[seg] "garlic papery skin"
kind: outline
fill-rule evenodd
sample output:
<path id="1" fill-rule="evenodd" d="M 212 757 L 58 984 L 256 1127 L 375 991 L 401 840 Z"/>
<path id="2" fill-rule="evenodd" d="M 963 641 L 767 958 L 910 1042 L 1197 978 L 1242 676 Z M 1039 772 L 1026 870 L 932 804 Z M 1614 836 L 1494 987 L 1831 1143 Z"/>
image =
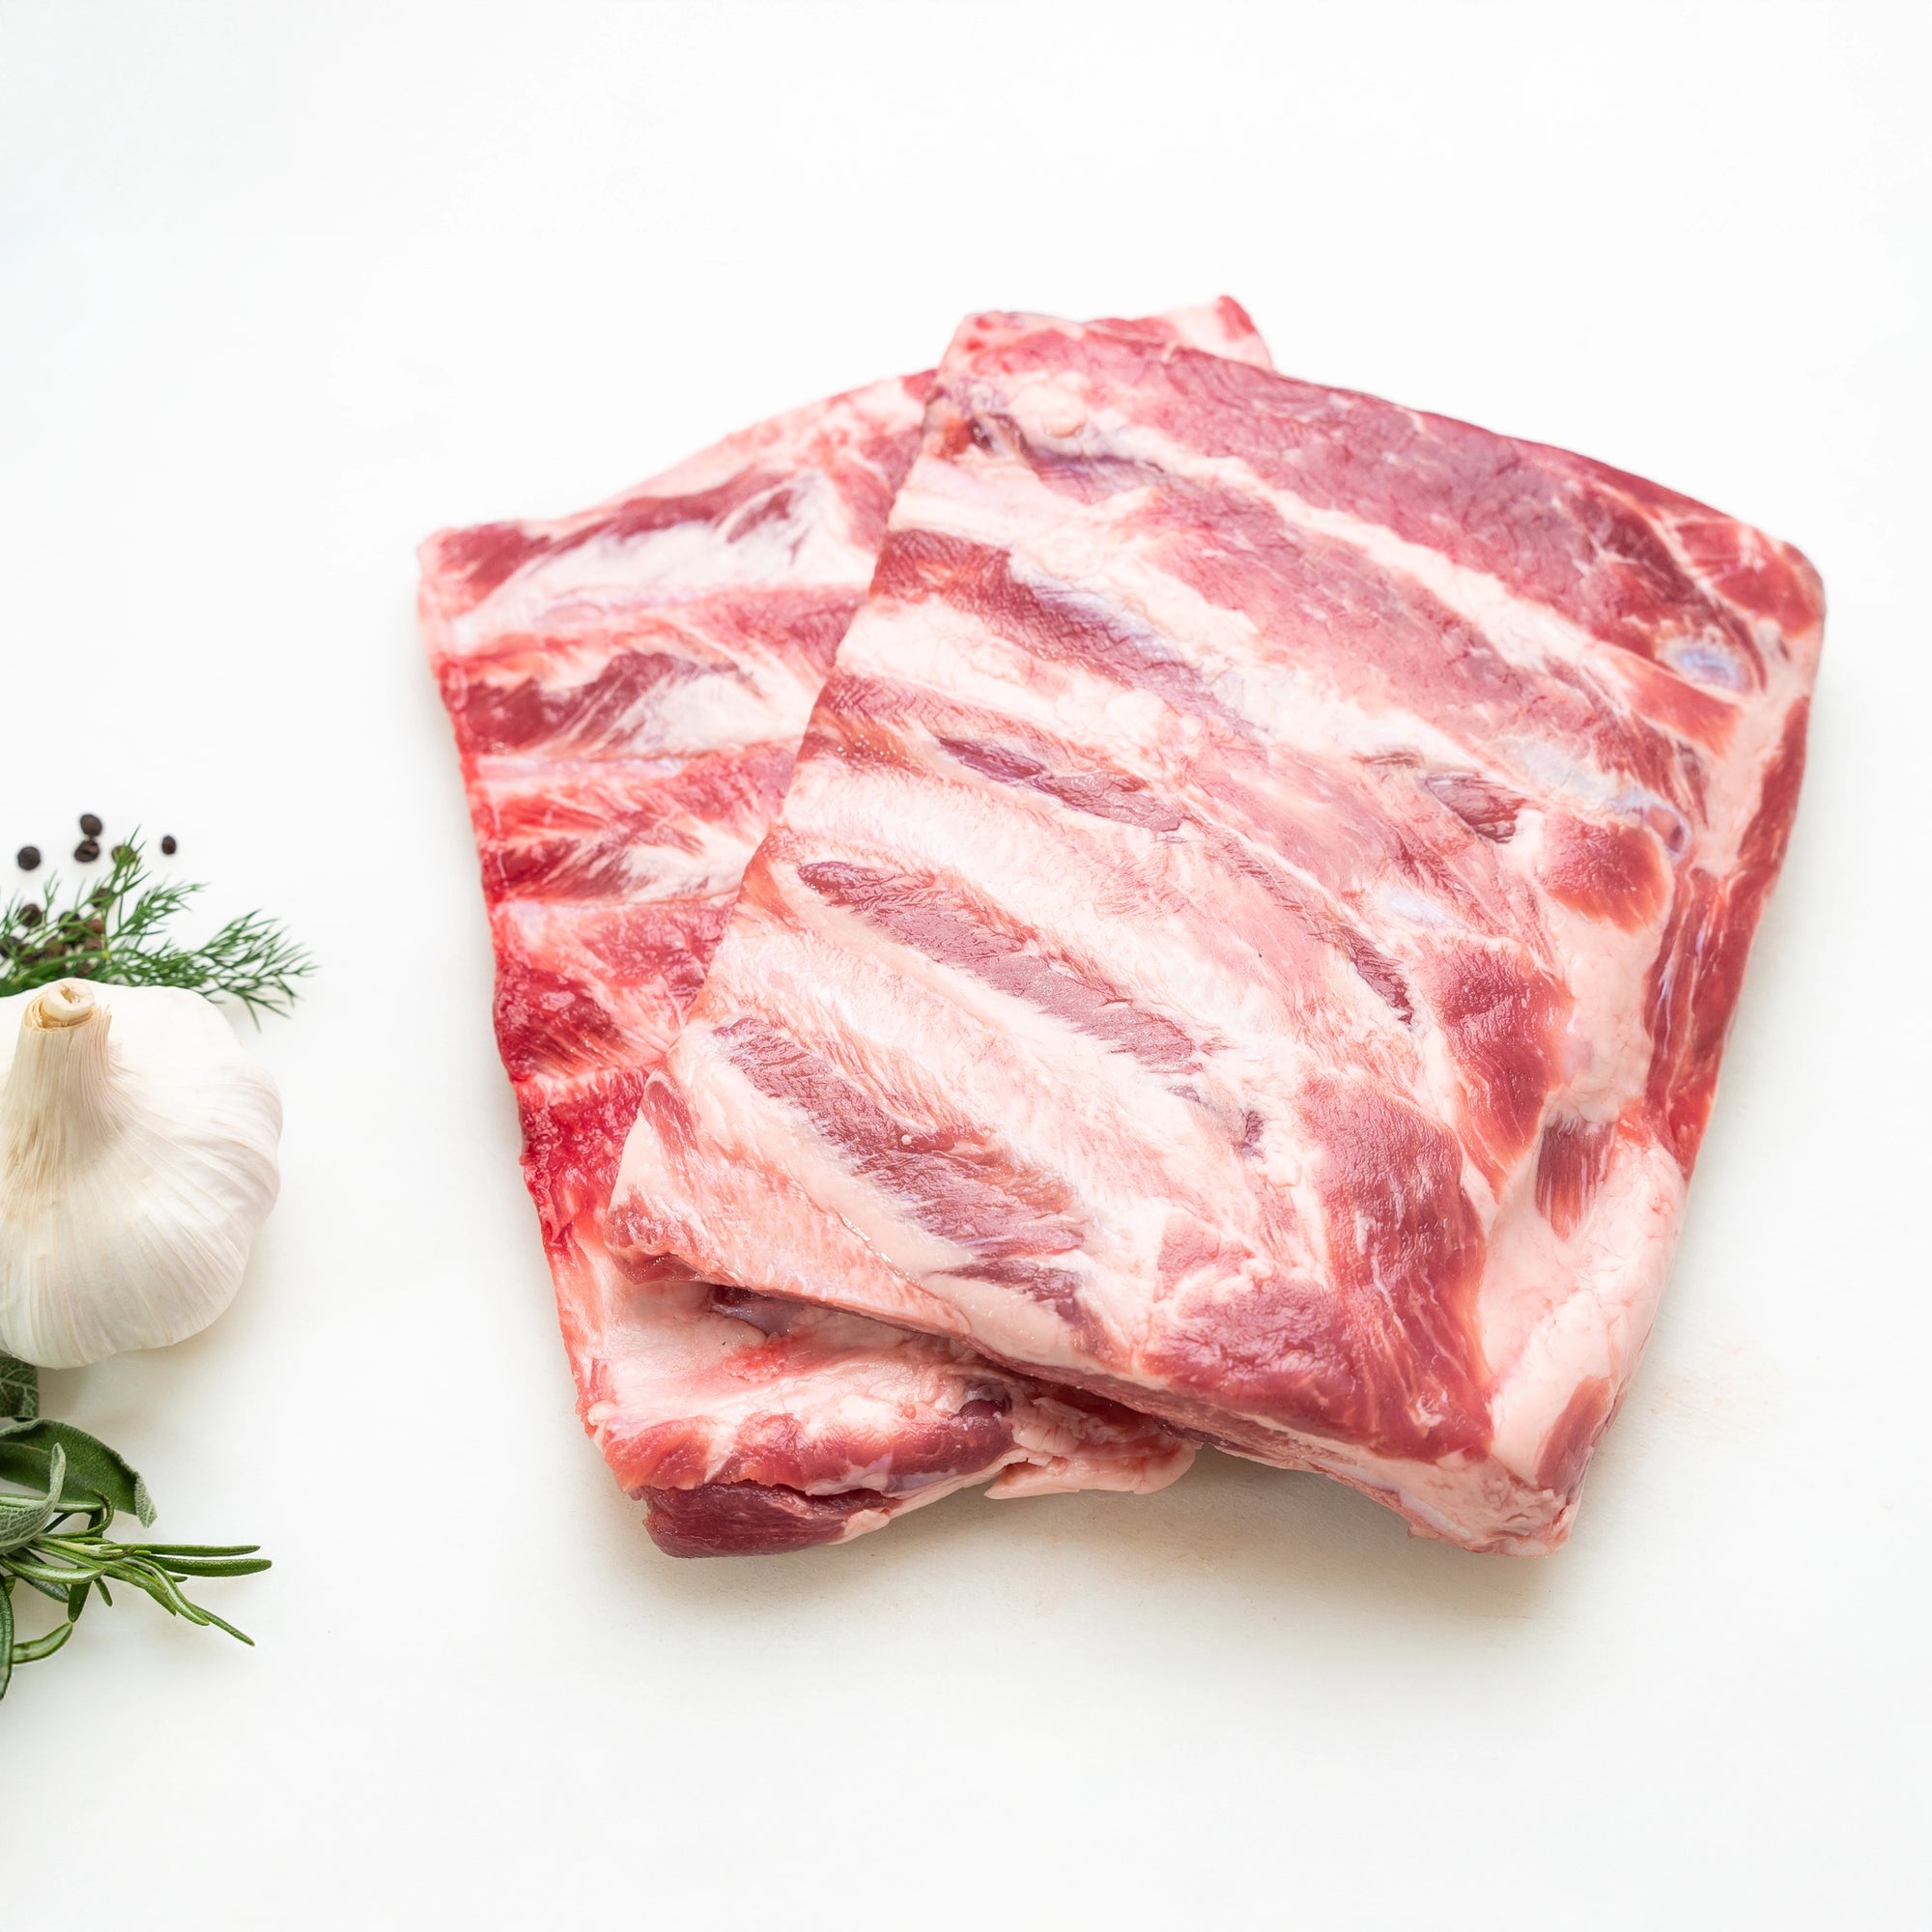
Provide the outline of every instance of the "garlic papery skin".
<path id="1" fill-rule="evenodd" d="M 0 1000 L 0 1350 L 47 1369 L 80 1366 L 127 1350 L 169 1345 L 201 1330 L 226 1309 L 240 1286 L 249 1245 L 276 1198 L 281 1107 L 270 1075 L 243 1051 L 219 1009 L 192 991 L 70 980 Z"/>

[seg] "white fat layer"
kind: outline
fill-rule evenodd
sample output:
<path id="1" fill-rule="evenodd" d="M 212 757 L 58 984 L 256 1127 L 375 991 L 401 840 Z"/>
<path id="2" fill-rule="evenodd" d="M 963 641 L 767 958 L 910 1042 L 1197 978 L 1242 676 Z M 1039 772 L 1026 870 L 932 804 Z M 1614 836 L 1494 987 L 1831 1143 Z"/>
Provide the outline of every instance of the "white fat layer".
<path id="1" fill-rule="evenodd" d="M 651 575 L 656 602 L 670 606 L 727 588 L 775 584 L 834 584 L 864 577 L 870 554 L 817 517 L 754 523 L 735 543 L 721 547 L 713 530 L 705 525 L 679 525 L 631 537 L 598 536 L 546 560 L 540 573 L 513 575 L 487 602 L 451 623 L 452 643 L 459 653 L 475 649 L 489 635 L 539 625 L 560 600 L 570 598 L 595 604 L 606 587 L 642 570 Z"/>

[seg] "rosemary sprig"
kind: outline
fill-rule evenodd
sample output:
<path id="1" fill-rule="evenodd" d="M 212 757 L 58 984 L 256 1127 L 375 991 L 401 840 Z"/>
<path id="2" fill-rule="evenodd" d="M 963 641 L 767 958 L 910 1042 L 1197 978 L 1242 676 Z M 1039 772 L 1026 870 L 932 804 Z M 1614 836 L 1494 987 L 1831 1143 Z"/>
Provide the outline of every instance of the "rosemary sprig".
<path id="1" fill-rule="evenodd" d="M 115 846 L 108 873 L 98 884 L 75 883 L 62 906 L 59 878 L 51 875 L 39 894 L 18 894 L 0 913 L 0 997 L 24 992 L 70 976 L 142 986 L 176 986 L 242 1004 L 258 1020 L 262 1011 L 287 1012 L 297 994 L 296 980 L 315 970 L 310 956 L 262 913 L 249 913 L 230 922 L 202 945 L 190 948 L 172 943 L 163 928 L 204 888 L 198 884 L 154 882 L 135 837 Z"/>
<path id="2" fill-rule="evenodd" d="M 240 1577 L 270 1568 L 256 1546 L 201 1546 L 118 1541 L 104 1534 L 118 1510 L 128 1510 L 148 1527 L 155 1509 L 142 1479 L 117 1453 L 78 1429 L 40 1419 L 37 1372 L 27 1364 L 0 1354 L 0 1478 L 19 1486 L 18 1492 L 0 1491 L 0 1697 L 4 1697 L 14 1665 L 44 1659 L 64 1647 L 93 1595 L 111 1605 L 110 1581 L 141 1591 L 170 1613 L 252 1644 L 247 1634 L 186 1596 L 181 1585 L 190 1578 Z M 20 1637 L 13 1601 L 18 1584 L 65 1605 L 66 1618 L 39 1637 Z"/>

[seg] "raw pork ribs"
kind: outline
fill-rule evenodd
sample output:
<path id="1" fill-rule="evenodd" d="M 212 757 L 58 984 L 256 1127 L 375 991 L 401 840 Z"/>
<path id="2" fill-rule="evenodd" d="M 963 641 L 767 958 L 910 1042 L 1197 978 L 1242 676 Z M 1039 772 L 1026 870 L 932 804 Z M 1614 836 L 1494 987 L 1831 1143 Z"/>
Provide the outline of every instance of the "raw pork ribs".
<path id="1" fill-rule="evenodd" d="M 1563 1541 L 1588 1459 L 1637 1360 L 1664 1278 L 1751 935 L 1782 857 L 1797 795 L 1822 615 L 1818 580 L 1797 553 L 1681 497 L 1580 458 L 1219 358 L 1041 319 L 987 315 L 964 327 L 939 374 L 919 459 L 896 500 L 873 586 L 813 716 L 782 812 L 753 861 L 707 980 L 637 1119 L 610 1219 L 613 1243 L 743 1289 L 860 1312 L 1133 1406 L 1245 1457 L 1334 1475 L 1470 1549 L 1539 1553 Z"/>
<path id="2" fill-rule="evenodd" d="M 1193 1449 L 1158 1421 L 980 1362 L 962 1346 L 846 1315 L 703 1286 L 673 1263 L 614 1266 L 602 1236 L 604 1213 L 639 1091 L 699 982 L 749 858 L 779 805 L 810 707 L 871 573 L 892 497 L 916 451 L 929 377 L 888 382 L 758 425 L 607 506 L 560 522 L 495 524 L 441 533 L 423 547 L 423 632 L 454 724 L 480 853 L 497 961 L 497 1034 L 523 1113 L 526 1177 L 540 1216 L 583 1417 L 624 1487 L 647 1502 L 650 1531 L 673 1554 L 789 1548 L 845 1538 L 962 1485 L 995 1479 L 994 1493 L 1159 1487 L 1183 1469 Z M 1265 361 L 1251 324 L 1231 301 L 1159 322 L 1102 326 L 1142 354 L 1185 341 Z"/>

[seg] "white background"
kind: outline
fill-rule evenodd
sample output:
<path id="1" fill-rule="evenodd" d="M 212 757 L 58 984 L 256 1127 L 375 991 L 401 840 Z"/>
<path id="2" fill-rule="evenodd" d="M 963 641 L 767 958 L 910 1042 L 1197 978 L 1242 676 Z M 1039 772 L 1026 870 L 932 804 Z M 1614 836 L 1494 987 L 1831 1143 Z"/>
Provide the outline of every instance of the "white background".
<path id="1" fill-rule="evenodd" d="M 1932 1923 L 1924 1853 L 1927 1068 L 1927 18 L 1923 6 L 791 5 L 0 5 L 0 845 L 65 846 L 80 810 L 180 837 L 184 871 L 285 917 L 326 963 L 297 1016 L 259 1036 L 287 1100 L 284 1194 L 233 1315 L 182 1349 L 47 1378 L 51 1404 L 143 1464 L 173 1537 L 260 1537 L 277 1568 L 209 1593 L 261 1640 L 252 1653 L 133 1605 L 93 1612 L 66 1655 L 22 1671 L 0 1712 L 0 1920 L 92 1926 L 460 1926 L 1904 1927 Z M 1833 599 L 1809 779 L 1786 878 L 1763 929 L 1670 1297 L 1567 1552 L 1537 1564 L 1409 1542 L 1396 1519 L 1333 1486 L 1215 1460 L 1157 1499 L 954 1500 L 846 1549 L 691 1565 L 658 1556 L 579 1432 L 489 1025 L 490 956 L 453 753 L 412 633 L 413 543 L 438 524 L 576 508 L 770 411 L 932 358 L 970 307 L 1134 313 L 1229 291 L 1251 306 L 1283 367 L 1579 448 L 1702 497 L 1804 546 Z"/>

